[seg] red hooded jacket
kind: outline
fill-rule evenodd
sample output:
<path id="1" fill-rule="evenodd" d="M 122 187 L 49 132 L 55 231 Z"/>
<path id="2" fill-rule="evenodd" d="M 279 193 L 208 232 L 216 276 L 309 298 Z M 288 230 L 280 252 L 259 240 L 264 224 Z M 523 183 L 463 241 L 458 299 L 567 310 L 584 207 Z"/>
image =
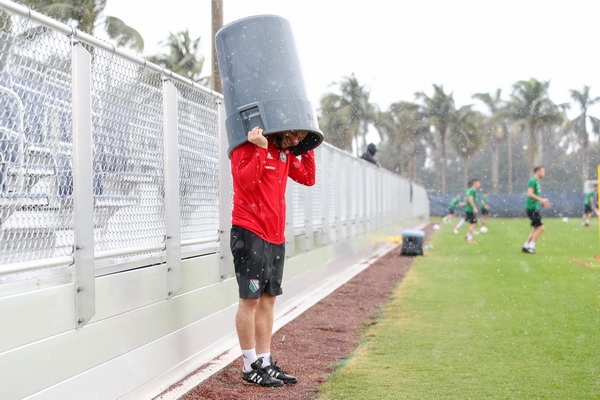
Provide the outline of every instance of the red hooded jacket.
<path id="1" fill-rule="evenodd" d="M 260 147 L 248 142 L 234 149 L 231 154 L 231 165 L 234 191 L 233 198 L 232 224 L 246 229 L 254 233 L 266 241 L 273 244 L 283 244 L 285 240 L 286 205 L 285 196 L 288 176 L 298 183 L 308 186 L 314 185 L 316 180 L 316 169 L 313 149 L 297 157 L 287 149 L 283 150 L 279 149 L 269 140 L 267 149 Z"/>

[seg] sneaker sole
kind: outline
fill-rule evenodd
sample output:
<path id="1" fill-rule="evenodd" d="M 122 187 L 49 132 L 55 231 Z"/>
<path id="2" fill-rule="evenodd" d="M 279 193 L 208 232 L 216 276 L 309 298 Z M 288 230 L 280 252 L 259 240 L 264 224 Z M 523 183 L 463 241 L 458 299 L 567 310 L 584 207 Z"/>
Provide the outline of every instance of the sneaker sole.
<path id="1" fill-rule="evenodd" d="M 281 380 L 285 383 L 283 384 L 295 384 L 299 381 L 296 379 L 294 380 Z M 279 379 L 278 377 L 277 379 Z"/>
<path id="2" fill-rule="evenodd" d="M 242 379 L 242 381 L 244 385 L 253 386 L 265 387 L 269 388 L 269 387 L 273 388 L 282 387 L 284 386 L 284 382 L 280 380 L 281 384 L 267 385 L 262 385 L 258 383 L 253 382 Z"/>

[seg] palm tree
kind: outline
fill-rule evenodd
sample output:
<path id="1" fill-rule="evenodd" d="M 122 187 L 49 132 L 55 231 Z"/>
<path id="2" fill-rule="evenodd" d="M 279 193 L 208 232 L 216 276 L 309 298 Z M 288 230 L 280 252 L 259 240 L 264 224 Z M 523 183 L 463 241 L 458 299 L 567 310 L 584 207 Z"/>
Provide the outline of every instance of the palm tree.
<path id="1" fill-rule="evenodd" d="M 441 151 L 440 158 L 440 177 L 439 188 L 441 194 L 446 194 L 446 167 L 447 163 L 446 144 L 446 135 L 452 123 L 453 115 L 455 112 L 455 105 L 453 97 L 453 93 L 446 94 L 443 89 L 443 85 L 437 85 L 433 84 L 434 92 L 432 97 L 427 96 L 424 92 L 419 92 L 415 94 L 416 98 L 423 101 L 422 109 L 424 114 L 428 120 L 431 127 L 438 132 L 440 139 L 440 147 Z"/>
<path id="2" fill-rule="evenodd" d="M 366 136 L 368 132 L 369 125 L 374 122 L 376 113 L 376 107 L 369 102 L 370 93 L 362 84 L 361 86 L 353 73 L 350 77 L 345 77 L 339 84 L 340 94 L 329 93 L 324 96 L 321 101 L 322 109 L 321 121 L 327 126 L 332 124 L 326 120 L 333 117 L 336 121 L 334 126 L 341 122 L 343 126 L 337 126 L 338 133 L 349 136 L 340 140 L 344 145 L 343 149 L 350 151 L 352 148 L 352 140 L 355 140 L 355 147 L 358 154 L 359 150 L 358 136 L 362 137 L 364 145 L 366 142 Z M 345 121 L 339 119 L 342 115 L 347 118 Z"/>
<path id="3" fill-rule="evenodd" d="M 418 164 L 420 160 L 425 161 L 427 143 L 432 142 L 428 124 L 418 104 L 407 102 L 398 102 L 391 105 L 388 111 L 380 113 L 375 126 L 382 138 L 379 160 L 385 168 L 409 178 L 414 181 L 420 181 Z"/>
<path id="4" fill-rule="evenodd" d="M 528 161 L 529 169 L 532 170 L 534 166 L 542 164 L 542 152 L 541 150 L 542 142 L 540 137 L 542 128 L 559 125 L 563 120 L 564 105 L 557 105 L 550 100 L 548 92 L 549 85 L 549 81 L 541 82 L 533 78 L 528 81 L 519 81 L 513 85 L 514 90 L 509 103 L 509 114 L 512 120 L 516 122 L 522 131 L 527 131 L 529 138 L 529 145 L 526 152 Z"/>
<path id="5" fill-rule="evenodd" d="M 88 34 L 93 35 L 98 27 L 103 27 L 106 34 L 112 40 L 120 47 L 127 47 L 142 53 L 144 46 L 144 42 L 142 36 L 138 31 L 124 23 L 121 19 L 111 16 L 105 16 L 103 12 L 106 6 L 107 0 L 17 0 L 15 1 L 61 22 L 69 24 L 78 30 Z"/>
<path id="6" fill-rule="evenodd" d="M 325 141 L 340 149 L 350 152 L 352 151 L 352 143 L 353 137 L 349 129 L 348 121 L 350 121 L 351 115 L 351 111 L 349 105 L 342 105 L 340 96 L 332 93 L 329 93 L 321 98 L 320 103 L 320 108 L 319 125 L 322 130 L 327 133 L 325 136 Z"/>
<path id="7" fill-rule="evenodd" d="M 491 188 L 492 193 L 498 193 L 499 183 L 499 153 L 500 143 L 505 139 L 509 140 L 508 130 L 504 110 L 505 103 L 501 98 L 501 89 L 497 89 L 493 95 L 486 93 L 475 93 L 472 97 L 481 101 L 488 107 L 490 114 L 486 122 L 487 127 L 484 132 L 491 141 Z M 512 181 L 512 160 L 508 159 L 508 182 Z"/>
<path id="8" fill-rule="evenodd" d="M 463 164 L 463 187 L 467 187 L 469 176 L 469 162 L 471 157 L 481 149 L 484 143 L 483 130 L 484 132 L 484 116 L 479 112 L 472 110 L 472 105 L 462 107 L 456 112 L 454 121 L 451 128 L 450 141 Z"/>
<path id="9" fill-rule="evenodd" d="M 590 86 L 584 86 L 582 91 L 570 90 L 571 98 L 578 104 L 581 111 L 581 114 L 571 121 L 568 125 L 568 132 L 573 134 L 576 143 L 580 146 L 583 155 L 582 160 L 582 178 L 584 182 L 589 179 L 589 158 L 590 136 L 586 127 L 587 120 L 589 117 L 592 127 L 592 131 L 596 134 L 600 134 L 600 120 L 587 114 L 589 108 L 600 101 L 600 97 L 592 98 L 590 94 Z"/>
<path id="10" fill-rule="evenodd" d="M 189 30 L 187 29 L 176 34 L 170 33 L 169 37 L 162 44 L 162 48 L 166 47 L 169 51 L 149 57 L 148 60 L 154 63 L 172 71 L 193 81 L 205 84 L 207 83 L 207 78 L 201 78 L 200 75 L 205 61 L 204 56 L 200 54 L 200 45 L 201 37 L 193 40 L 190 37 Z"/>

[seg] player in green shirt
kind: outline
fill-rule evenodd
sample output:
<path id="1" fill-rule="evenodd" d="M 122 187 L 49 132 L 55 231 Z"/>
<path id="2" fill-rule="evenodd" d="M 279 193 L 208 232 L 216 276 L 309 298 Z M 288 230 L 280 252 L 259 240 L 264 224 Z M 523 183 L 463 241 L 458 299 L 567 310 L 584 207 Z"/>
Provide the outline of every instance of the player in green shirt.
<path id="1" fill-rule="evenodd" d="M 480 203 L 481 213 L 481 222 L 480 222 L 482 226 L 485 226 L 487 218 L 489 217 L 489 210 L 490 206 L 488 198 L 490 192 L 486 190 L 481 197 Z"/>
<path id="2" fill-rule="evenodd" d="M 589 224 L 589 220 L 594 212 L 597 212 L 596 203 L 595 199 L 598 189 L 597 184 L 595 184 L 592 189 L 589 190 L 585 195 L 584 203 L 583 226 L 588 228 Z"/>
<path id="3" fill-rule="evenodd" d="M 455 215 L 455 208 L 460 205 L 461 195 L 457 194 L 451 201 L 448 207 L 448 214 L 443 218 L 443 222 L 451 222 Z"/>
<path id="4" fill-rule="evenodd" d="M 470 223 L 470 225 L 466 235 L 466 239 L 467 243 L 471 244 L 475 243 L 472 237 L 475 231 L 477 224 L 477 216 L 478 212 L 477 203 L 477 191 L 480 186 L 480 181 L 477 179 L 472 179 L 469 183 L 469 187 L 465 194 L 466 203 L 464 207 L 465 214 L 465 220 Z"/>
<path id="5" fill-rule="evenodd" d="M 531 225 L 533 229 L 522 248 L 523 253 L 535 254 L 535 245 L 537 240 L 544 230 L 544 227 L 541 216 L 539 213 L 539 207 L 540 203 L 544 208 L 551 208 L 551 204 L 547 198 L 541 198 L 541 191 L 540 180 L 544 178 L 545 174 L 545 168 L 542 166 L 538 166 L 534 168 L 534 175 L 528 180 L 527 197 L 525 207 L 526 212 L 531 222 Z"/>

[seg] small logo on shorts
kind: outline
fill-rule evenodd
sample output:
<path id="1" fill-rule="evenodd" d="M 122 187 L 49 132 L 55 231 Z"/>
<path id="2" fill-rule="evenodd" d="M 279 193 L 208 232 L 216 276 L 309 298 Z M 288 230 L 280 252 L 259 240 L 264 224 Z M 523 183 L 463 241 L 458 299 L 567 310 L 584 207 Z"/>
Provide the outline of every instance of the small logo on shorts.
<path id="1" fill-rule="evenodd" d="M 249 288 L 252 292 L 256 292 L 260 288 L 259 285 L 259 280 L 255 279 L 251 279 L 249 284 Z"/>

